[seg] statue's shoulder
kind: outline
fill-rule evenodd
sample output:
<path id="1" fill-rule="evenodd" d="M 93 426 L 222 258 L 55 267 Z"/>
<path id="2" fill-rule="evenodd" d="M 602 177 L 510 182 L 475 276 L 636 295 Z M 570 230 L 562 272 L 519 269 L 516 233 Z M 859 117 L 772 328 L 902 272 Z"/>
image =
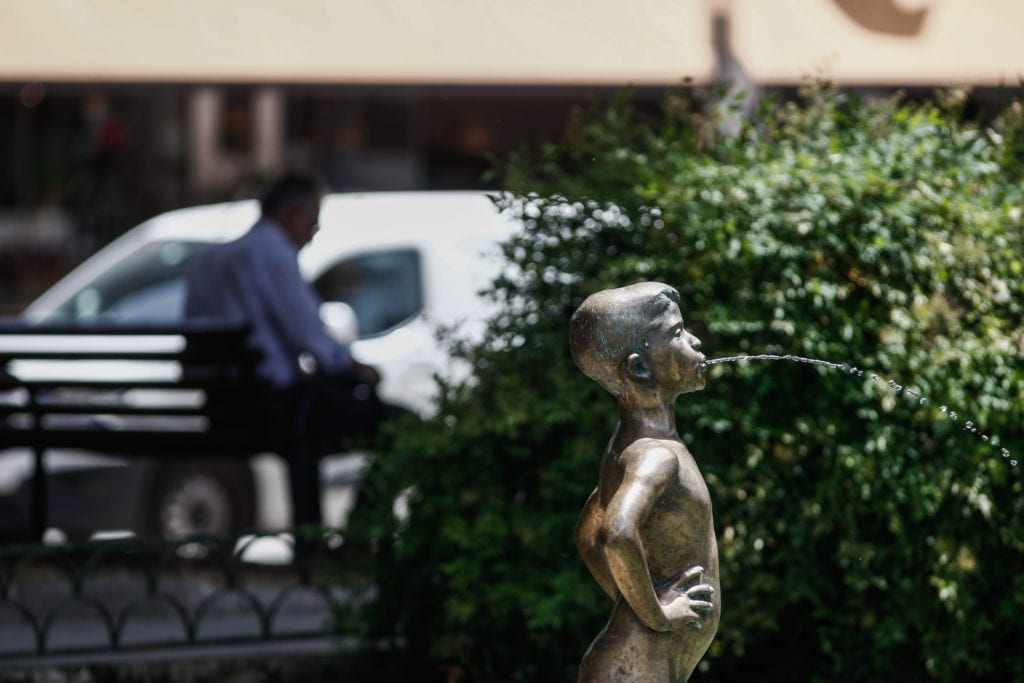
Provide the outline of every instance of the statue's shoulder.
<path id="1" fill-rule="evenodd" d="M 678 441 L 650 438 L 641 438 L 629 444 L 618 456 L 618 460 L 621 465 L 628 468 L 642 465 L 645 469 L 672 466 L 676 463 L 682 445 Z"/>

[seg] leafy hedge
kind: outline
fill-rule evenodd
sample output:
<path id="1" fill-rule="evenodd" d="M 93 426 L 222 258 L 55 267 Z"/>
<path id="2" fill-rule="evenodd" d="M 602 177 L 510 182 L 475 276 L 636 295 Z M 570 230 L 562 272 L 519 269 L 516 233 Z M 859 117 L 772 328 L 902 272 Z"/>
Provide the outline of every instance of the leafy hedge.
<path id="1" fill-rule="evenodd" d="M 506 168 L 510 190 L 540 194 L 502 200 L 503 208 L 523 221 L 523 232 L 505 247 L 511 270 L 492 289 L 502 308 L 482 344 L 456 346 L 477 368 L 474 383 L 447 387 L 438 419 L 405 427 L 393 452 L 377 459 L 369 476 L 374 504 L 363 506 L 352 533 L 375 543 L 379 597 L 360 618 L 369 636 L 403 654 L 392 662 L 396 679 L 569 681 L 587 644 L 602 626 L 611 606 L 576 555 L 571 536 L 577 514 L 596 481 L 600 455 L 615 421 L 614 401 L 573 367 L 567 351 L 567 317 L 589 292 L 643 280 L 661 280 L 680 289 L 684 314 L 709 357 L 763 353 L 796 354 L 856 365 L 864 374 L 782 362 L 713 365 L 706 390 L 679 400 L 679 430 L 702 466 L 712 492 L 722 564 L 723 619 L 696 681 L 1024 680 L 1024 506 L 1022 475 L 999 450 L 1024 455 L 1024 330 L 1021 301 L 1024 294 L 1024 117 L 1016 101 L 992 124 L 966 121 L 955 104 L 871 102 L 825 88 L 809 90 L 799 102 L 763 105 L 736 137 L 716 136 L 714 121 L 673 95 L 656 115 L 642 115 L 624 98 L 581 119 L 561 142 L 515 155 Z M 410 515 L 396 522 L 391 500 L 405 490 Z"/>

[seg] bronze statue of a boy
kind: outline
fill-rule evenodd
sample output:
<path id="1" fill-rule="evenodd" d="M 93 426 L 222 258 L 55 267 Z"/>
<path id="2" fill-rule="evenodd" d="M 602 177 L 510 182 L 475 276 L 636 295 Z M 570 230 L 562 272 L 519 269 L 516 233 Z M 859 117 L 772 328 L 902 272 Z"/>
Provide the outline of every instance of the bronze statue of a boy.
<path id="1" fill-rule="evenodd" d="M 582 658 L 579 681 L 686 681 L 713 640 L 720 617 L 718 554 L 709 491 L 694 459 L 676 432 L 674 401 L 679 394 L 703 388 L 705 382 L 699 340 L 684 329 L 677 290 L 661 283 L 643 283 L 599 292 L 587 298 L 570 319 L 570 348 L 577 366 L 616 397 L 621 418 L 603 454 L 598 485 L 585 504 L 575 532 L 576 545 L 594 578 L 615 602 L 608 622 Z"/>

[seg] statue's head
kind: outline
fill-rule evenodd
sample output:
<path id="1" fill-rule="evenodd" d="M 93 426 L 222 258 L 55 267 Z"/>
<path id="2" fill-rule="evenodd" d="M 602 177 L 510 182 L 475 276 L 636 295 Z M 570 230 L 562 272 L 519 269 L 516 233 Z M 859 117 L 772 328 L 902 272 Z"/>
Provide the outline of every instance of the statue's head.
<path id="1" fill-rule="evenodd" d="M 600 291 L 587 298 L 572 316 L 570 323 L 570 348 L 573 358 L 579 369 L 617 397 L 622 397 L 631 388 L 645 393 L 657 392 L 661 398 L 672 400 L 677 394 L 704 388 L 704 379 L 699 340 L 684 329 L 682 316 L 678 305 L 679 294 L 673 287 L 660 283 L 644 282 L 624 287 Z"/>

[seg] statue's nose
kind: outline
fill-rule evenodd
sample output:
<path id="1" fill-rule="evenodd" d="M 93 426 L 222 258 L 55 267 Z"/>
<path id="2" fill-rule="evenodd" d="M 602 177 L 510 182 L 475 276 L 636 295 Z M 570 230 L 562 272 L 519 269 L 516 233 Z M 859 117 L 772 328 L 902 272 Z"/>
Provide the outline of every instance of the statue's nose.
<path id="1" fill-rule="evenodd" d="M 702 346 L 700 339 L 693 335 L 689 333 L 689 342 L 691 346 L 695 351 L 699 351 Z"/>

